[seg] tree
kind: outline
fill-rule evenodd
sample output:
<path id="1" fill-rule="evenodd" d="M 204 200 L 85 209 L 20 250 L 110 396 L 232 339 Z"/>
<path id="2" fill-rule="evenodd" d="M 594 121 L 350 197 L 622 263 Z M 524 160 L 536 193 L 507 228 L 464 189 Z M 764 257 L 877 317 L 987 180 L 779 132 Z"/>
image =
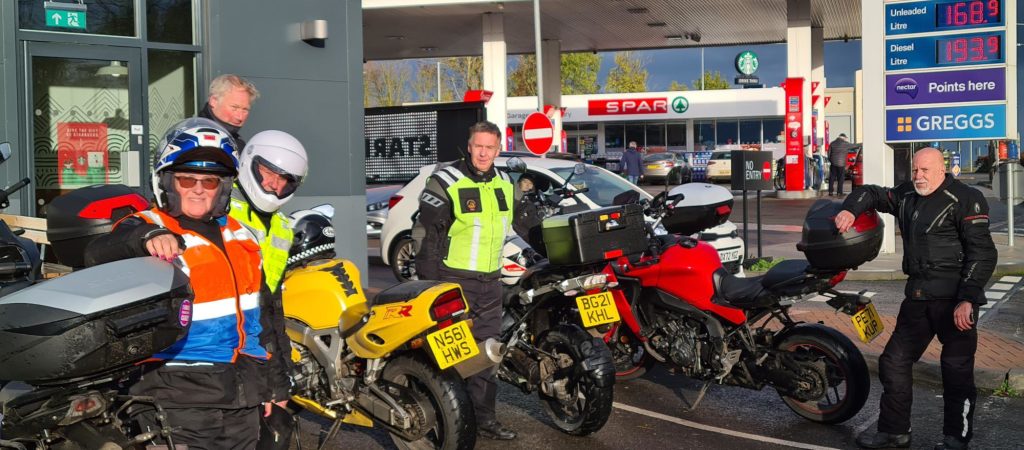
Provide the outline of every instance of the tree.
<path id="1" fill-rule="evenodd" d="M 441 60 L 442 70 L 442 78 L 444 85 L 442 92 L 442 101 L 453 101 L 457 99 L 461 99 L 465 92 L 469 90 L 477 90 L 482 89 L 483 68 L 482 57 L 476 56 L 471 57 L 449 57 Z"/>
<path id="2" fill-rule="evenodd" d="M 438 62 L 435 60 L 424 60 L 419 63 L 412 85 L 412 90 L 415 95 L 415 100 L 421 102 L 436 101 L 440 101 L 439 94 L 440 87 L 438 85 L 439 81 L 437 76 L 438 70 Z"/>
<path id="3" fill-rule="evenodd" d="M 396 106 L 409 101 L 411 96 L 407 88 L 410 78 L 410 68 L 404 61 L 372 61 L 364 64 L 364 107 L 387 106 Z"/>
<path id="4" fill-rule="evenodd" d="M 720 72 L 716 70 L 713 74 L 711 71 L 707 71 L 703 74 L 704 80 L 703 90 L 712 90 L 729 89 L 731 86 L 728 80 L 724 78 Z M 701 80 L 697 79 L 692 81 L 692 86 L 695 91 L 701 89 Z"/>
<path id="5" fill-rule="evenodd" d="M 644 67 L 648 61 L 630 51 L 625 52 L 617 52 L 614 56 L 614 65 L 609 72 L 604 90 L 608 93 L 616 93 L 647 92 L 647 84 L 648 72 Z"/>
<path id="6" fill-rule="evenodd" d="M 508 79 L 508 97 L 525 96 L 536 96 L 536 59 L 535 55 L 518 55 L 516 58 L 516 67 L 509 72 Z"/>
<path id="7" fill-rule="evenodd" d="M 600 87 L 597 82 L 597 75 L 600 68 L 601 56 L 593 53 L 565 53 L 560 56 L 561 88 L 561 95 L 593 94 L 600 92 Z M 516 58 L 517 63 L 515 68 L 509 72 L 508 82 L 509 96 L 536 96 L 536 55 L 521 55 Z"/>
<path id="8" fill-rule="evenodd" d="M 670 84 L 668 90 L 671 91 L 685 91 L 689 90 L 689 88 L 685 83 L 681 83 L 677 81 L 673 80 Z"/>

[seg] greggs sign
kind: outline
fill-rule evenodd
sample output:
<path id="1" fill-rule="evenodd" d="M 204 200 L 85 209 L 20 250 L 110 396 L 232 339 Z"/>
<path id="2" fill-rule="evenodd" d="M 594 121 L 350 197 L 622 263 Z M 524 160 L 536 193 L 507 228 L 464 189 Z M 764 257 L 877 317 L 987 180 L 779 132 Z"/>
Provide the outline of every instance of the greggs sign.
<path id="1" fill-rule="evenodd" d="M 647 114 L 664 114 L 668 112 L 668 103 L 667 98 L 635 98 L 631 99 L 610 99 L 588 100 L 588 114 L 592 116 L 599 115 L 624 115 Z"/>

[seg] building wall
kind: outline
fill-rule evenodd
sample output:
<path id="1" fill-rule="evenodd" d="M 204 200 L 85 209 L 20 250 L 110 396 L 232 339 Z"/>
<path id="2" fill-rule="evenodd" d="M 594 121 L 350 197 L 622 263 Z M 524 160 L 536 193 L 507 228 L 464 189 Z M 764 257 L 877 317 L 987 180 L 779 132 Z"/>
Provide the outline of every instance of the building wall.
<path id="1" fill-rule="evenodd" d="M 310 158 L 310 171 L 295 199 L 285 208 L 291 211 L 330 202 L 340 213 L 334 217 L 338 254 L 357 263 L 365 272 L 367 261 L 363 138 L 362 53 L 362 9 L 359 0 L 293 0 L 285 2 L 259 2 L 259 7 L 252 7 L 249 0 L 217 0 L 205 2 L 206 65 L 208 80 L 222 73 L 235 73 L 250 79 L 261 92 L 242 134 L 249 137 L 261 130 L 278 129 L 294 134 L 303 144 Z M 329 35 L 324 48 L 316 48 L 300 40 L 299 30 L 301 22 L 314 19 L 327 20 Z"/>

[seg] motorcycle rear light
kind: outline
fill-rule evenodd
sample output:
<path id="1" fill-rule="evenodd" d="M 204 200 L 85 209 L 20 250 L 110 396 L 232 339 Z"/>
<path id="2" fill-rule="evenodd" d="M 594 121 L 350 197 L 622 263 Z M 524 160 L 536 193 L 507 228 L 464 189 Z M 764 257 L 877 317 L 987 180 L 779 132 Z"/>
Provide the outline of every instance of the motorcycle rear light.
<path id="1" fill-rule="evenodd" d="M 85 219 L 109 219 L 113 217 L 115 210 L 128 207 L 134 210 L 133 212 L 143 211 L 149 208 L 149 204 L 143 196 L 136 194 L 129 194 L 95 201 L 89 204 L 78 213 L 79 217 Z"/>
<path id="2" fill-rule="evenodd" d="M 388 203 L 388 207 L 389 209 L 393 209 L 397 203 L 401 201 L 404 197 L 400 195 L 394 195 L 389 198 Z"/>
<path id="3" fill-rule="evenodd" d="M 433 320 L 438 321 L 442 321 L 462 313 L 466 308 L 466 303 L 458 289 L 453 289 L 444 293 L 435 300 L 430 309 L 430 313 Z"/>
<path id="4" fill-rule="evenodd" d="M 604 259 L 612 259 L 617 258 L 621 256 L 623 256 L 623 251 L 620 249 L 615 249 L 617 250 L 612 250 L 608 251 L 603 254 Z"/>
<path id="5" fill-rule="evenodd" d="M 727 205 L 721 205 L 716 208 L 716 213 L 720 216 L 727 216 L 731 214 L 731 209 L 732 208 Z"/>
<path id="6" fill-rule="evenodd" d="M 99 414 L 106 409 L 106 403 L 103 397 L 97 392 L 92 392 L 78 396 L 74 396 L 70 398 L 71 402 L 65 417 L 57 424 L 63 426 L 67 426 L 87 418 L 93 417 Z"/>
<path id="7" fill-rule="evenodd" d="M 844 280 L 847 274 L 847 271 L 843 271 L 830 278 L 829 281 L 829 285 L 834 287 L 835 286 Z"/>
<path id="8" fill-rule="evenodd" d="M 438 330 L 441 330 L 446 328 L 454 324 L 454 322 L 452 319 L 448 319 L 442 321 L 438 323 Z"/>

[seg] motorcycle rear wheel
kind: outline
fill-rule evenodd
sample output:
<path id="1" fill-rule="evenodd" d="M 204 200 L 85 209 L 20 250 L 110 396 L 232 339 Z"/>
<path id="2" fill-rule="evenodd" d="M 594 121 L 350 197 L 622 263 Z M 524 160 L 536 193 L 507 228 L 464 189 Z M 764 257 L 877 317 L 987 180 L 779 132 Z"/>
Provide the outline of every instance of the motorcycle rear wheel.
<path id="1" fill-rule="evenodd" d="M 538 348 L 552 354 L 569 356 L 573 362 L 570 367 L 556 370 L 554 377 L 557 381 L 566 380 L 566 388 L 575 401 L 564 403 L 541 392 L 539 394 L 545 409 L 557 428 L 570 435 L 582 436 L 591 434 L 601 429 L 607 421 L 611 413 L 613 398 L 613 374 L 614 368 L 608 347 L 600 339 L 594 338 L 576 327 L 566 326 L 559 326 L 544 333 L 538 342 Z M 588 361 L 589 370 L 584 369 L 582 363 Z"/>
<path id="2" fill-rule="evenodd" d="M 648 354 L 641 341 L 637 338 L 629 331 L 622 331 L 616 338 L 616 342 L 609 342 L 608 345 L 612 353 L 613 361 L 616 373 L 616 381 L 626 381 L 639 378 L 645 374 L 648 370 L 654 366 L 656 360 Z"/>
<path id="3" fill-rule="evenodd" d="M 384 368 L 383 379 L 405 386 L 421 396 L 428 398 L 435 417 L 435 427 L 427 431 L 423 437 L 415 441 L 408 441 L 391 433 L 392 440 L 399 449 L 428 449 L 461 450 L 474 448 L 476 441 L 476 421 L 472 403 L 462 381 L 452 371 L 442 372 L 436 367 L 422 358 L 404 354 L 389 362 Z"/>
<path id="4" fill-rule="evenodd" d="M 781 350 L 798 353 L 798 359 L 808 364 L 820 363 L 824 365 L 825 380 L 808 369 L 806 374 L 811 379 L 817 379 L 822 395 L 805 401 L 779 392 L 783 400 L 789 408 L 802 417 L 814 422 L 826 424 L 834 424 L 843 422 L 855 416 L 865 404 L 870 390 L 870 379 L 867 366 L 863 356 L 857 347 L 846 337 L 833 330 L 826 331 L 819 328 L 802 327 L 784 339 L 777 347 Z"/>

